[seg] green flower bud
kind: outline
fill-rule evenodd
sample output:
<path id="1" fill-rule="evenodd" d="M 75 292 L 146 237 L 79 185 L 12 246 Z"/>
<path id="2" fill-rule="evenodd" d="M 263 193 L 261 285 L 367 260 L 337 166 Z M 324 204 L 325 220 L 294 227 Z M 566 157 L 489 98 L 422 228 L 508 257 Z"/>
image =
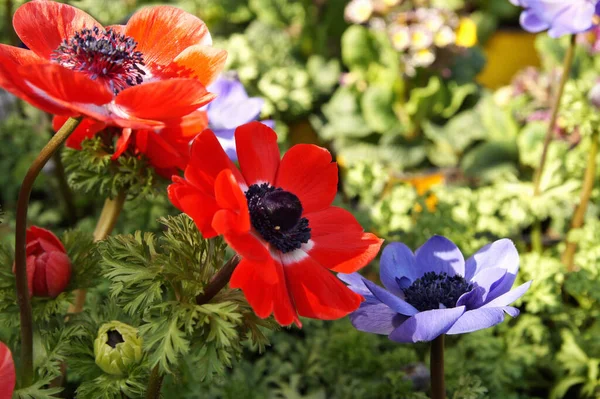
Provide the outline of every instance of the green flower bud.
<path id="1" fill-rule="evenodd" d="M 112 321 L 101 326 L 98 332 L 98 336 L 94 342 L 94 352 L 96 364 L 105 372 L 112 375 L 124 375 L 131 366 L 139 363 L 142 357 L 142 340 L 138 335 L 137 329 L 133 327 L 118 321 Z"/>

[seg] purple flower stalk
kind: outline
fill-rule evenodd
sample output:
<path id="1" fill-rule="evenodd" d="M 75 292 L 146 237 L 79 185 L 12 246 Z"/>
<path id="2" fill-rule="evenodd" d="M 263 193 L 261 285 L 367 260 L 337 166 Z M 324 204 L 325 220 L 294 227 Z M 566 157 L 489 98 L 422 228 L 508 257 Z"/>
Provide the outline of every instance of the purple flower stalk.
<path id="1" fill-rule="evenodd" d="M 236 128 L 249 122 L 258 120 L 261 111 L 264 104 L 264 99 L 257 97 L 249 97 L 243 85 L 236 77 L 232 76 L 221 75 L 218 79 L 207 88 L 210 92 L 217 94 L 215 100 L 208 104 L 207 109 L 209 124 L 208 128 L 214 132 L 226 153 L 232 160 L 237 161 L 234 133 Z M 274 122 L 271 120 L 261 122 L 274 129 Z"/>
<path id="2" fill-rule="evenodd" d="M 351 289 L 365 298 L 359 309 L 350 315 L 351 323 L 360 331 L 388 335 L 391 340 L 402 343 L 410 343 L 433 340 L 443 334 L 461 334 L 491 327 L 502 322 L 506 313 L 513 317 L 519 316 L 519 309 L 508 305 L 521 297 L 530 287 L 531 281 L 511 290 L 519 268 L 519 255 L 513 243 L 507 239 L 499 240 L 485 246 L 465 262 L 463 255 L 453 242 L 442 236 L 434 236 L 413 253 L 406 245 L 398 242 L 389 244 L 382 253 L 380 276 L 386 290 L 357 274 L 337 274 Z"/>
<path id="3" fill-rule="evenodd" d="M 547 30 L 550 36 L 556 38 L 568 34 L 574 34 L 586 31 L 594 25 L 593 19 L 595 14 L 600 12 L 599 0 L 509 0 L 513 4 L 525 8 L 520 17 L 521 26 L 527 31 L 535 33 Z"/>

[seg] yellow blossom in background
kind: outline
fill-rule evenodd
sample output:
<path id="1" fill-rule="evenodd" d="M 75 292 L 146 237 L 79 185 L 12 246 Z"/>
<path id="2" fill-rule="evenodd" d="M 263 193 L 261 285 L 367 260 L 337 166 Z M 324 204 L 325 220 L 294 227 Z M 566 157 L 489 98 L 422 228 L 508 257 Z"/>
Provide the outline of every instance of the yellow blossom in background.
<path id="1" fill-rule="evenodd" d="M 445 180 L 445 175 L 442 173 L 434 173 L 432 174 L 421 175 L 400 179 L 403 181 L 413 186 L 419 196 L 423 196 L 429 192 L 432 187 L 443 184 Z M 438 199 L 434 194 L 431 194 L 426 197 L 425 202 L 428 211 L 433 212 L 436 210 Z M 415 204 L 414 211 L 419 213 L 423 210 L 421 204 Z"/>
<path id="2" fill-rule="evenodd" d="M 472 47 L 476 45 L 478 41 L 477 36 L 477 27 L 474 21 L 468 17 L 464 17 L 460 19 L 459 26 L 456 33 L 456 40 L 455 45 L 462 47 Z"/>

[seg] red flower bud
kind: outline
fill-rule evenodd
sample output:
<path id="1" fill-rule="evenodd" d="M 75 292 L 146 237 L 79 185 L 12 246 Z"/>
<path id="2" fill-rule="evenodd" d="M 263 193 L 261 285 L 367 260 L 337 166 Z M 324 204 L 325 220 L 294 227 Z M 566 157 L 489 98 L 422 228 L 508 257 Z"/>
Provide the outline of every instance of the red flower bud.
<path id="1" fill-rule="evenodd" d="M 27 273 L 30 295 L 41 297 L 55 297 L 65 290 L 69 282 L 71 275 L 71 262 L 62 243 L 52 232 L 32 225 L 27 231 L 26 242 L 27 266 Z"/>

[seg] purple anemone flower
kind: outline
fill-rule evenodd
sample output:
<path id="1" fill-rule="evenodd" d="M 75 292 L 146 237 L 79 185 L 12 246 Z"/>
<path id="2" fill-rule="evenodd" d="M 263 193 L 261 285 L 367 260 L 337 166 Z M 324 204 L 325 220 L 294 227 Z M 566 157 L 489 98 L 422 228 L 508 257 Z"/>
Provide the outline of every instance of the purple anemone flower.
<path id="1" fill-rule="evenodd" d="M 207 109 L 209 124 L 208 128 L 214 132 L 226 153 L 235 162 L 237 158 L 234 135 L 235 129 L 241 125 L 257 120 L 264 104 L 264 99 L 257 97 L 249 97 L 242 83 L 234 76 L 221 75 L 218 79 L 206 88 L 211 92 L 217 94 L 215 100 L 208 104 Z M 274 129 L 274 122 L 271 120 L 261 122 Z"/>
<path id="2" fill-rule="evenodd" d="M 600 11 L 599 0 L 509 0 L 513 4 L 525 8 L 520 17 L 521 26 L 527 31 L 535 33 L 547 30 L 550 36 L 556 38 L 568 34 L 574 34 L 586 31 L 594 25 L 593 19 L 595 14 Z"/>
<path id="3" fill-rule="evenodd" d="M 513 243 L 507 239 L 499 240 L 485 246 L 465 262 L 463 255 L 453 242 L 442 236 L 434 236 L 413 253 L 406 245 L 397 242 L 389 244 L 382 253 L 380 276 L 386 290 L 357 274 L 337 274 L 351 289 L 365 298 L 359 309 L 350 315 L 351 323 L 360 331 L 388 335 L 391 340 L 403 343 L 430 341 L 443 334 L 461 334 L 490 327 L 503 322 L 506 313 L 515 318 L 520 310 L 508 305 L 522 296 L 530 287 L 531 281 L 511 290 L 519 268 L 519 255 Z"/>

